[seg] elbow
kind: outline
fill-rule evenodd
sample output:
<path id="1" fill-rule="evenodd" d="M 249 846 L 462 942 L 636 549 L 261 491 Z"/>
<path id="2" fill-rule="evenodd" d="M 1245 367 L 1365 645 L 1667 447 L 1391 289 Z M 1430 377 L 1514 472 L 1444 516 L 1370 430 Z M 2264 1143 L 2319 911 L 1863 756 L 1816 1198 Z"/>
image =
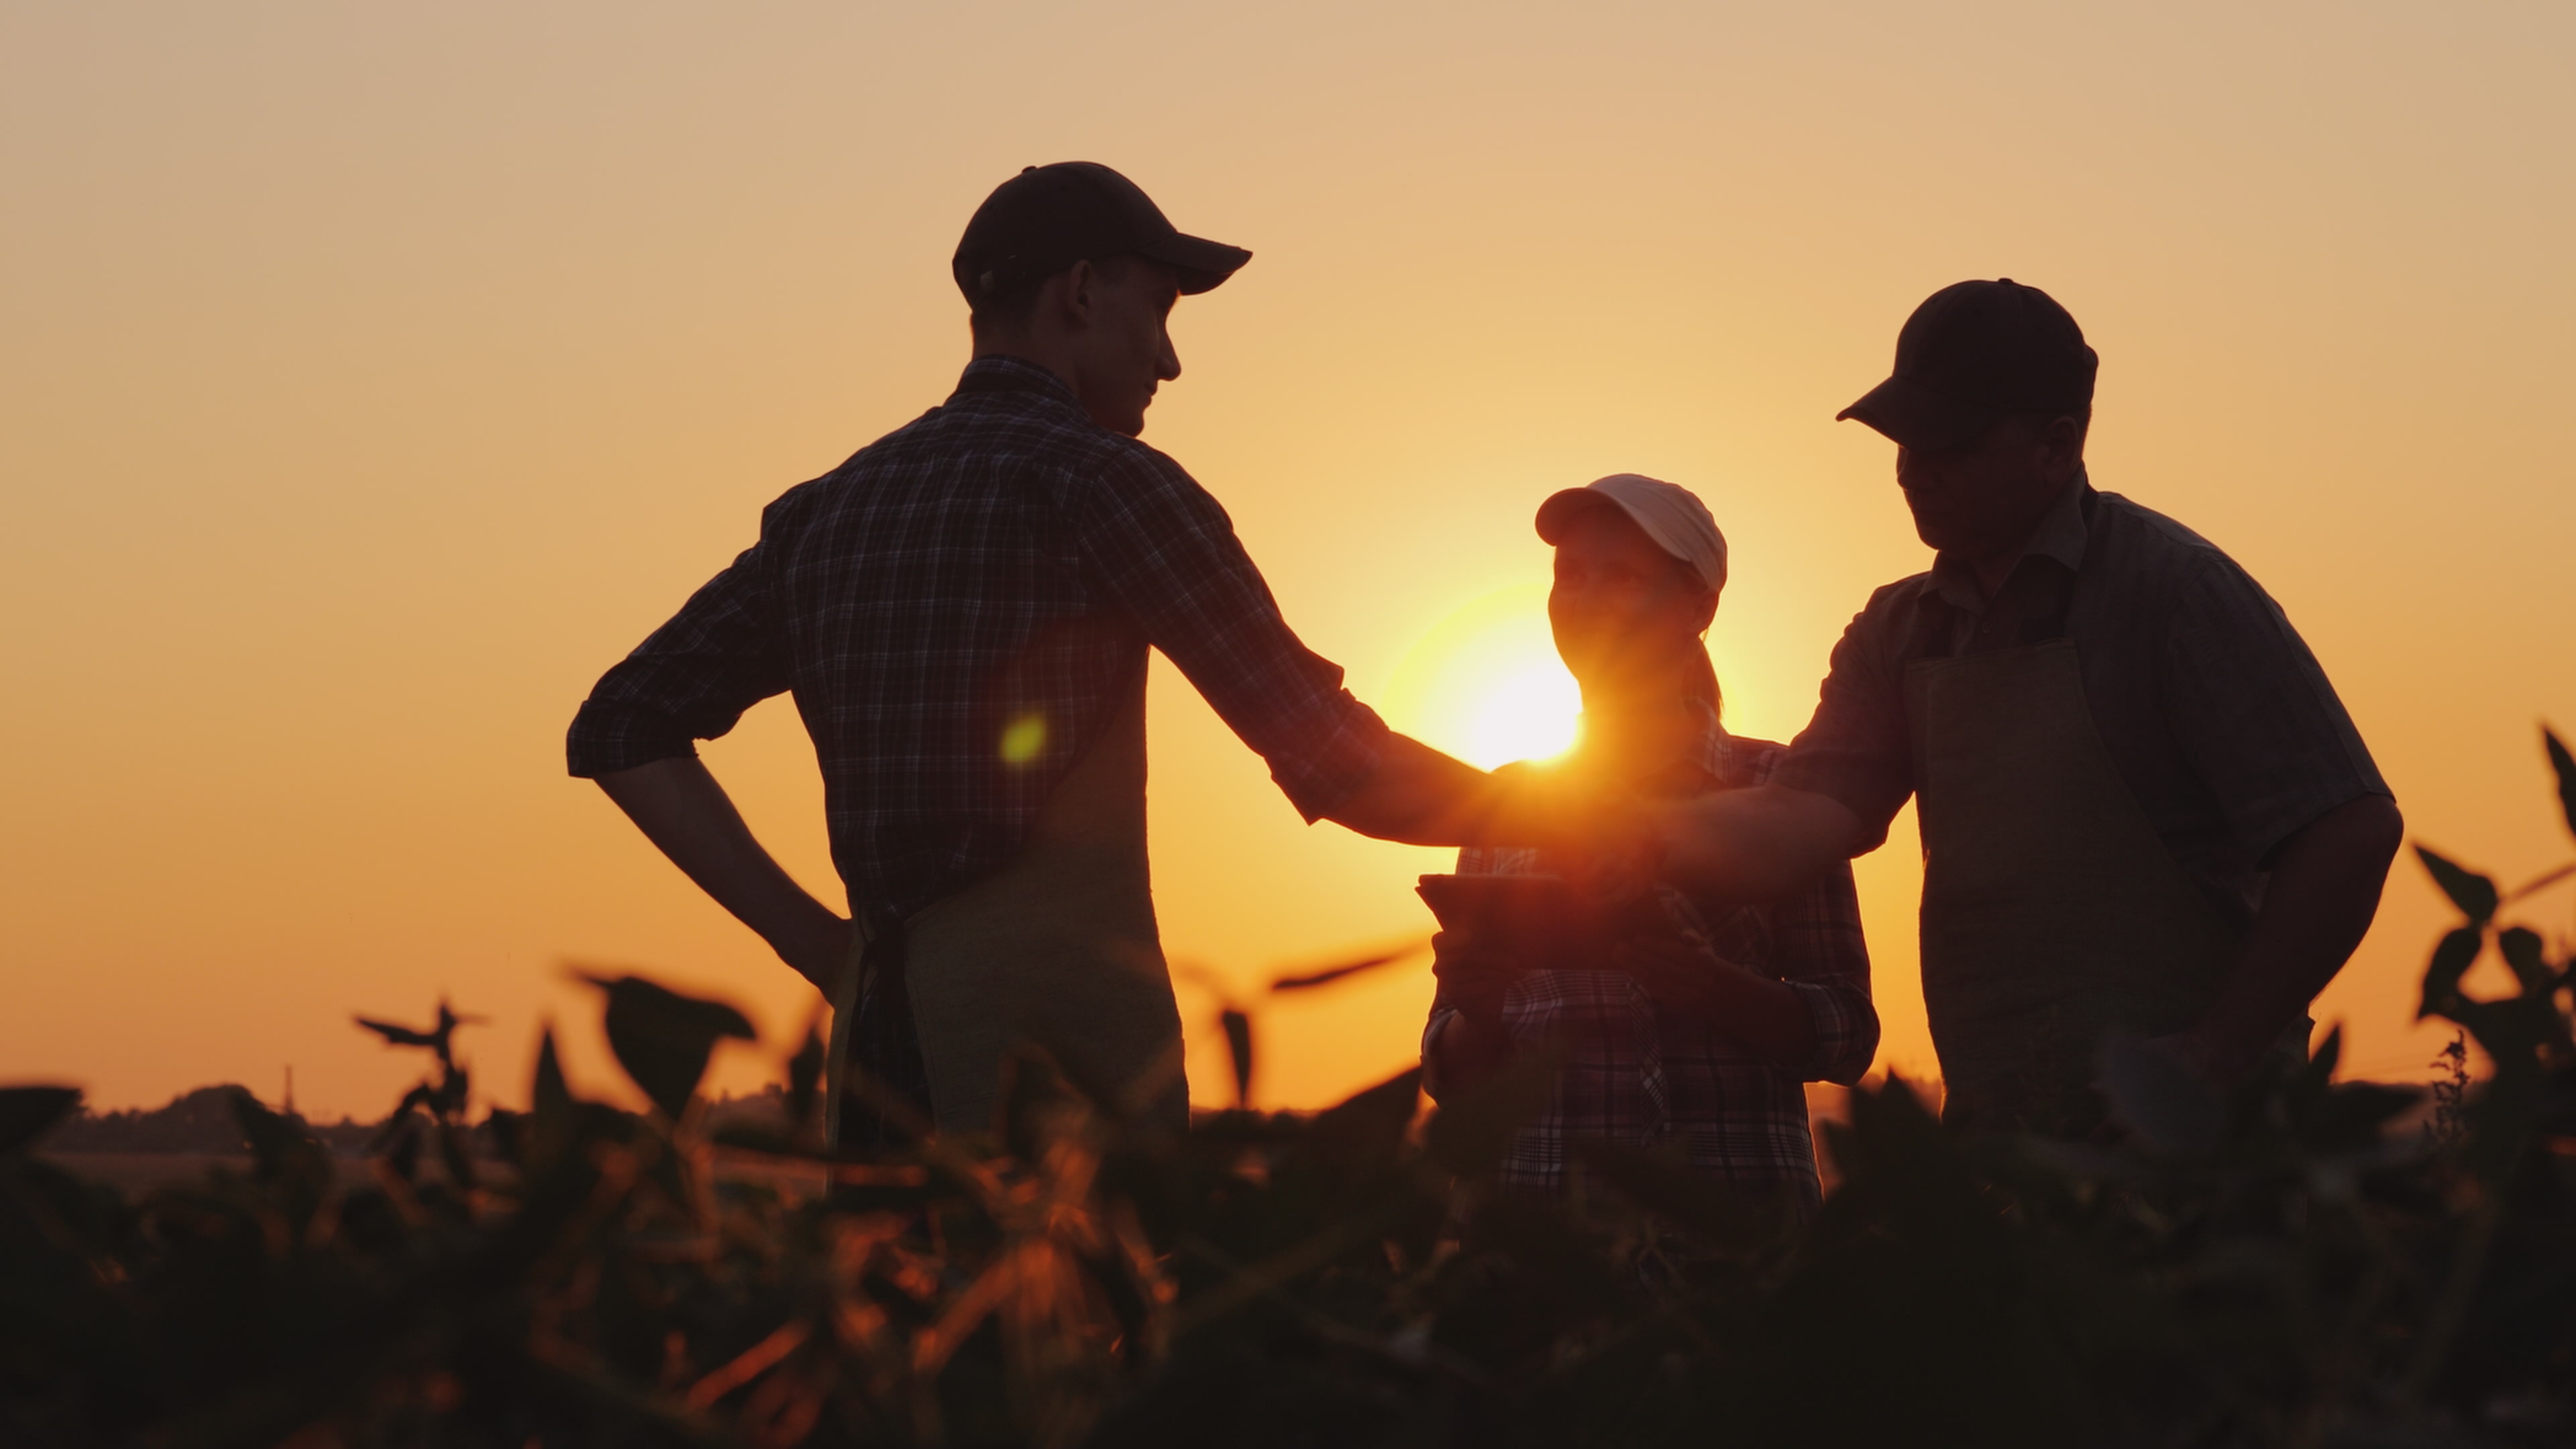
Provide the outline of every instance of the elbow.
<path id="1" fill-rule="evenodd" d="M 1833 1064 L 1811 1079 L 1840 1087 L 1849 1088 L 1856 1086 L 1866 1074 L 1874 1058 L 1874 1051 Z"/>
<path id="2" fill-rule="evenodd" d="M 672 720 L 634 708 L 607 704 L 595 699 L 585 703 L 567 731 L 566 748 L 567 773 L 574 777 L 599 780 L 674 757 L 695 758 L 695 736 Z"/>
<path id="3" fill-rule="evenodd" d="M 1856 1085 L 1866 1074 L 1875 1059 L 1879 1040 L 1877 1025 L 1873 1016 L 1868 1030 L 1847 1049 L 1820 1064 L 1810 1079 L 1848 1088 Z"/>
<path id="4" fill-rule="evenodd" d="M 1802 1080 L 1826 1082 L 1847 1087 L 1856 1084 L 1874 1062 L 1881 1037 L 1881 1021 L 1866 990 L 1843 985 L 1793 984 L 1808 1012 L 1813 1032 L 1813 1046 L 1799 1075 Z"/>
<path id="5" fill-rule="evenodd" d="M 2369 823 L 2372 849 L 2384 865 L 2393 860 L 2403 845 L 2405 829 L 2404 817 L 2394 799 L 2386 796 L 2368 796 L 2362 803 L 2369 807 Z"/>
<path id="6" fill-rule="evenodd" d="M 1836 1048 L 1822 1066 L 1817 1079 L 1847 1088 L 1857 1084 L 1875 1061 L 1882 1036 L 1882 1022 L 1866 990 L 1847 990 L 1843 1004 L 1847 1022 L 1846 1029 L 1837 1035 Z"/>

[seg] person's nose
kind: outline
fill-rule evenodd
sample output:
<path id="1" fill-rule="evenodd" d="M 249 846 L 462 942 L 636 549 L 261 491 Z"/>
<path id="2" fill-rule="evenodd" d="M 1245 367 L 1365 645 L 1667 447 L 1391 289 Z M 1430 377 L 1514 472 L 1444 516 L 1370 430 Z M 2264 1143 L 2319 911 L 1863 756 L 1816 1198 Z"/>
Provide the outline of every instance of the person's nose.
<path id="1" fill-rule="evenodd" d="M 1901 489 L 1909 493 L 1922 492 L 1935 484 L 1934 470 L 1930 468 L 1922 455 L 1900 444 L 1896 464 L 1896 479 Z"/>
<path id="2" fill-rule="evenodd" d="M 1177 357 L 1176 350 L 1166 330 L 1160 340 L 1160 348 L 1157 360 L 1157 376 L 1160 381 L 1167 382 L 1176 380 L 1181 374 L 1181 365 Z"/>

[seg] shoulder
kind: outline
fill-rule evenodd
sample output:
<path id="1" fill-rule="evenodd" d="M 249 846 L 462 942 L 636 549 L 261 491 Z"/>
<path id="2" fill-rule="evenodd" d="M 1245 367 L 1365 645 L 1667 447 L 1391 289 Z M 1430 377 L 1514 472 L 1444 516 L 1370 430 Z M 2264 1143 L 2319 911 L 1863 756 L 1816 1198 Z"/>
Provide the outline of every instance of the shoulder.
<path id="1" fill-rule="evenodd" d="M 1897 665 L 1920 635 L 1927 606 L 1938 599 L 1931 573 L 1925 571 L 1877 588 L 1848 624 L 1832 651 L 1829 673 L 1849 681 L 1855 671 L 1875 674 Z"/>
<path id="2" fill-rule="evenodd" d="M 834 492 L 839 481 L 864 454 L 864 450 L 831 472 L 791 487 L 770 502 L 762 509 L 760 533 L 763 539 L 771 539 L 796 529 L 830 493 Z"/>
<path id="3" fill-rule="evenodd" d="M 2209 623 L 2270 630 L 2287 628 L 2286 615 L 2252 575 L 2223 549 L 2176 519 L 2116 494 L 2103 493 L 2092 532 L 2102 554 L 2097 567 L 2121 597 L 2155 604 L 2167 616 L 2199 616 Z M 2088 572 L 2097 566 L 2088 558 Z"/>
<path id="4" fill-rule="evenodd" d="M 763 508 L 764 526 L 790 522 L 865 488 L 870 479 L 888 469 L 912 463 L 928 448 L 937 446 L 945 427 L 954 426 L 954 409 L 935 405 L 919 417 L 867 443 L 826 473 L 791 487 Z"/>
<path id="5" fill-rule="evenodd" d="M 2220 547 L 2176 519 L 2115 493 L 2102 493 L 2091 528 L 2092 539 L 2112 556 L 2105 561 L 2120 569 L 2160 580 L 2180 581 L 2219 578 L 2252 580 L 2242 567 Z"/>
<path id="6" fill-rule="evenodd" d="M 1893 619 L 1920 606 L 1921 602 L 1935 590 L 1932 573 L 1927 570 L 1878 587 L 1872 594 L 1854 621 L 1854 627 L 1859 627 L 1872 621 Z"/>
<path id="7" fill-rule="evenodd" d="M 1176 459 L 1140 439 L 1109 430 L 1085 419 L 1078 449 L 1095 477 L 1180 490 L 1204 496 L 1205 491 Z"/>
<path id="8" fill-rule="evenodd" d="M 1168 536 L 1174 531 L 1198 537 L 1232 533 L 1232 520 L 1219 502 L 1175 459 L 1142 441 L 1092 425 L 1078 452 L 1055 477 L 1074 517 L 1119 529 L 1148 529 L 1158 536 Z"/>

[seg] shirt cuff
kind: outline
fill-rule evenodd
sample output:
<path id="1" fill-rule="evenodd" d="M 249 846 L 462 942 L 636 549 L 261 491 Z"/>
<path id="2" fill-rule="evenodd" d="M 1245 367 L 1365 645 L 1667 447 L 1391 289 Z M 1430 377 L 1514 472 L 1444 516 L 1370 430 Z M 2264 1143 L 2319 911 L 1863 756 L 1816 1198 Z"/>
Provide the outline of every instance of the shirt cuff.
<path id="1" fill-rule="evenodd" d="M 1273 778 L 1309 825 L 1328 816 L 1374 777 L 1384 759 L 1391 731 L 1374 711 L 1345 691 L 1337 691 L 1326 721 L 1302 733 L 1292 746 L 1267 754 Z"/>
<path id="2" fill-rule="evenodd" d="M 1866 1072 L 1874 1057 L 1880 1034 L 1880 1024 L 1873 1005 L 1848 990 L 1816 982 L 1783 981 L 1799 997 L 1809 1013 L 1814 1037 L 1813 1051 L 1798 1073 L 1802 1080 L 1830 1082 L 1846 1086 L 1856 1083 Z"/>
<path id="3" fill-rule="evenodd" d="M 583 703 L 567 733 L 567 768 L 571 777 L 594 779 L 668 758 L 695 758 L 697 753 L 694 739 L 683 733 L 675 733 L 666 722 L 630 707 L 593 700 Z"/>

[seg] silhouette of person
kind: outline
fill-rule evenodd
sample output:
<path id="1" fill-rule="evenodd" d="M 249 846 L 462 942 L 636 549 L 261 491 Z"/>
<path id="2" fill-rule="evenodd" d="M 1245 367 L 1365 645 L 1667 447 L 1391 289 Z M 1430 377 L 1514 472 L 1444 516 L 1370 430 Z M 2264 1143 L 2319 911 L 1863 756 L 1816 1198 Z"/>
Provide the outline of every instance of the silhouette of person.
<path id="1" fill-rule="evenodd" d="M 1105 165 L 1070 162 L 1027 169 L 995 190 L 968 222 L 951 270 L 969 305 L 974 355 L 947 401 L 766 508 L 757 540 L 597 684 L 569 731 L 570 772 L 596 781 L 668 857 L 834 1002 L 834 1128 L 841 1141 L 882 1141 L 891 1128 L 863 1102 L 845 1123 L 850 1061 L 946 1130 L 989 1126 L 1000 1064 L 1020 1038 L 1043 1044 L 1078 1084 L 1177 1127 L 1186 1122 L 1177 1013 L 1156 930 L 1145 854 L 1143 697 L 1147 649 L 1161 649 L 1253 750 L 1302 814 L 1390 840 L 1464 844 L 1500 798 L 1490 777 L 1388 730 L 1290 630 L 1221 507 L 1176 461 L 1136 440 L 1158 387 L 1181 374 L 1167 321 L 1177 299 L 1217 288 L 1251 253 L 1179 232 L 1139 187 Z M 723 735 L 753 702 L 791 692 L 822 764 L 832 851 L 856 924 L 810 896 L 770 859 L 695 753 L 694 741 Z"/>
<path id="2" fill-rule="evenodd" d="M 1843 412 L 1897 443 L 1896 477 L 1934 566 L 1876 592 L 1836 646 L 1817 712 L 1768 785 L 1670 805 L 1646 822 L 1672 873 L 1703 888 L 1757 896 L 1793 887 L 1834 862 L 1875 847 L 1908 797 L 1918 799 L 1925 857 L 1921 923 L 1925 996 L 1952 1121 L 2073 1134 L 2098 1126 L 2104 1106 L 2094 1087 L 2105 1044 L 2118 1035 L 2155 1041 L 2215 1085 L 2242 1081 L 2275 1052 L 2305 1054 L 2308 1004 L 2345 962 L 2369 925 L 2403 826 L 2393 798 L 2318 663 L 2275 603 L 2229 556 L 2179 523 L 2090 483 L 2084 459 L 2098 360 L 2073 318 L 2043 291 L 2008 280 L 1959 282 L 1924 301 L 1900 332 L 1893 375 Z"/>
<path id="3" fill-rule="evenodd" d="M 1511 1188 L 1553 1191 L 1566 1183 L 1575 1140 L 1674 1149 L 1694 1173 L 1783 1197 L 1791 1210 L 1812 1210 L 1820 1192 L 1803 1082 L 1856 1082 L 1874 1057 L 1881 1027 L 1870 994 L 1868 959 L 1851 871 L 1839 862 L 1778 901 L 1755 905 L 1676 892 L 1578 960 L 1533 960 L 1523 941 L 1484 938 L 1471 923 L 1434 938 L 1439 987 L 1422 1045 L 1428 1085 L 1438 1099 L 1521 1051 L 1552 1051 L 1557 1067 L 1545 1108 L 1515 1132 L 1498 1177 Z M 1537 512 L 1538 533 L 1555 547 L 1549 613 L 1557 650 L 1583 690 L 1581 741 L 1565 760 L 1544 766 L 1598 795 L 1679 799 L 1764 783 L 1786 753 L 1781 744 L 1730 734 L 1719 721 L 1720 690 L 1703 641 L 1728 576 L 1728 546 L 1704 503 L 1686 488 L 1622 473 L 1549 496 Z M 1460 852 L 1460 875 L 1582 874 L 1545 850 L 1478 846 Z"/>

